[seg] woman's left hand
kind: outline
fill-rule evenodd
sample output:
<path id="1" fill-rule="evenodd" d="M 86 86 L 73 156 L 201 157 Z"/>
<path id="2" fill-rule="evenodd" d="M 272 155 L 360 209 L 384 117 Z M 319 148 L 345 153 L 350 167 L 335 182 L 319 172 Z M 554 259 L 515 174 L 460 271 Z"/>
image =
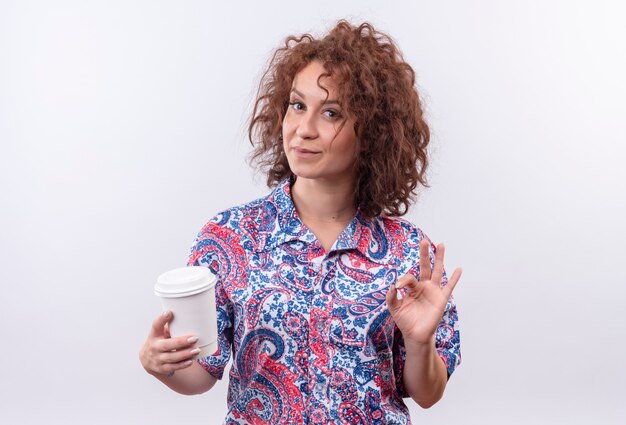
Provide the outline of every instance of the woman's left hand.
<path id="1" fill-rule="evenodd" d="M 462 270 L 457 267 L 445 286 L 441 286 L 444 267 L 444 244 L 439 244 L 436 249 L 434 267 L 432 271 L 429 255 L 429 240 L 423 239 L 420 243 L 420 266 L 419 281 L 415 276 L 408 274 L 400 278 L 389 290 L 386 297 L 388 308 L 393 319 L 403 335 L 405 343 L 426 344 L 430 343 L 443 316 L 446 305 L 461 275 Z M 398 300 L 398 296 L 400 288 L 406 288 L 405 294 Z"/>

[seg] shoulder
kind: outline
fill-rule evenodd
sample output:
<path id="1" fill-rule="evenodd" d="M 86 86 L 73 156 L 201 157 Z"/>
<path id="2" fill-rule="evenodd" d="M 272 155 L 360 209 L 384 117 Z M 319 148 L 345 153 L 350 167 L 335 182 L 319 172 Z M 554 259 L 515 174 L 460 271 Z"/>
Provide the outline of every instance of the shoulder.
<path id="1" fill-rule="evenodd" d="M 288 193 L 289 181 L 285 180 L 278 185 L 267 195 L 247 203 L 235 206 L 218 213 L 206 223 L 196 237 L 192 250 L 198 250 L 209 244 L 217 244 L 227 247 L 235 247 L 249 253 L 255 251 L 265 243 L 267 236 L 275 230 L 280 214 L 289 216 L 289 206 L 290 198 Z"/>
<path id="2" fill-rule="evenodd" d="M 403 244 L 407 243 L 412 244 L 418 244 L 424 238 L 428 239 L 424 232 L 418 227 L 409 221 L 405 219 L 397 217 L 385 217 L 381 216 L 375 218 L 376 227 L 379 227 L 384 233 L 387 238 L 391 241 L 399 244 Z"/>
<path id="3" fill-rule="evenodd" d="M 262 198 L 251 202 L 233 207 L 218 213 L 205 224 L 197 235 L 191 247 L 187 264 L 207 267 L 223 281 L 235 284 L 243 281 L 245 274 L 245 266 L 251 253 L 255 250 L 256 244 L 255 235 L 259 232 L 255 232 L 255 224 L 262 202 Z"/>
<path id="4" fill-rule="evenodd" d="M 390 256 L 392 263 L 396 264 L 403 274 L 407 272 L 419 262 L 420 253 L 419 244 L 424 239 L 428 240 L 430 245 L 429 256 L 434 258 L 434 246 L 426 234 L 421 229 L 411 222 L 405 219 L 396 217 L 378 217 L 374 219 L 379 236 L 374 236 L 374 239 L 383 240 L 386 244 L 387 251 Z"/>
<path id="5" fill-rule="evenodd" d="M 267 196 L 247 203 L 235 206 L 219 212 L 210 219 L 201 229 L 196 239 L 216 239 L 231 243 L 234 242 L 240 243 L 244 241 L 255 242 L 260 226 L 264 212 Z"/>

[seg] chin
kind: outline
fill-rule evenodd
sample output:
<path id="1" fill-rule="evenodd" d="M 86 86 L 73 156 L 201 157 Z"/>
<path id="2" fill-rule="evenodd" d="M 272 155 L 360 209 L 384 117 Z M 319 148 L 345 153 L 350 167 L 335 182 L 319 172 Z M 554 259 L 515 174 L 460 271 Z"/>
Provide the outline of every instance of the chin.
<path id="1" fill-rule="evenodd" d="M 322 177 L 317 173 L 316 173 L 311 170 L 304 170 L 302 169 L 303 167 L 299 168 L 291 168 L 292 172 L 296 177 L 306 179 L 314 179 Z"/>
<path id="2" fill-rule="evenodd" d="M 312 167 L 305 164 L 301 164 L 296 161 L 289 161 L 289 166 L 293 174 L 298 177 L 302 178 L 311 179 L 319 177 L 319 172 Z"/>

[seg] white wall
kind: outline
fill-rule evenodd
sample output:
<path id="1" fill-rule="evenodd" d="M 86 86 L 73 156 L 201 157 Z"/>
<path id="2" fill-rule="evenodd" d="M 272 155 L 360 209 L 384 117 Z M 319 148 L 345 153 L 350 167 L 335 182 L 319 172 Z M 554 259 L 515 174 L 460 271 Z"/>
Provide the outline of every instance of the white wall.
<path id="1" fill-rule="evenodd" d="M 626 8 L 621 1 L 416 1 L 319 1 L 315 2 L 67 1 L 0 1 L 0 294 L 0 421 L 4 424 L 126 424 L 219 423 L 225 411 L 226 382 L 201 397 L 184 397 L 172 392 L 144 372 L 136 356 L 153 317 L 161 310 L 151 288 L 158 273 L 185 263 L 191 241 L 204 222 L 218 210 L 264 195 L 263 180 L 247 168 L 246 121 L 258 78 L 271 50 L 288 34 L 324 30 L 340 17 L 369 21 L 393 35 L 416 70 L 434 134 L 431 185 L 409 216 L 435 240 L 447 242 L 447 267 L 464 266 L 464 275 L 455 293 L 462 322 L 463 363 L 450 381 L 444 400 L 429 410 L 411 407 L 414 422 L 429 424 L 624 423 L 625 282 L 625 173 Z"/>

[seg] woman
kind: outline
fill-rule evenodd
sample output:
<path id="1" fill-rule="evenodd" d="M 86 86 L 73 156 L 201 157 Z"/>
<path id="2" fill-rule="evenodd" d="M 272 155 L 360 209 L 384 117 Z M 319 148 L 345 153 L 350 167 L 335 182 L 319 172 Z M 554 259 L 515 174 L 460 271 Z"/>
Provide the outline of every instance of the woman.
<path id="1" fill-rule="evenodd" d="M 219 276 L 216 293 L 220 347 L 214 355 L 193 360 L 198 353 L 196 336 L 170 338 L 166 325 L 172 318 L 170 311 L 157 318 L 139 356 L 145 369 L 175 391 L 185 394 L 205 393 L 220 379 L 232 352 L 234 357 L 229 379 L 227 423 L 315 423 L 410 424 L 409 412 L 402 397 L 410 397 L 425 408 L 440 400 L 450 374 L 461 361 L 456 309 L 451 293 L 461 274 L 457 268 L 448 282 L 443 269 L 444 245 L 434 246 L 420 230 L 401 218 L 412 201 L 417 184 L 425 185 L 429 131 L 423 117 L 412 68 L 406 64 L 392 40 L 366 23 L 356 27 L 342 20 L 324 38 L 288 37 L 284 47 L 277 50 L 262 80 L 249 129 L 250 140 L 255 147 L 253 158 L 267 169 L 268 185 L 276 187 L 268 196 L 218 214 L 202 229 L 193 244 L 188 265 L 206 266 Z"/>

